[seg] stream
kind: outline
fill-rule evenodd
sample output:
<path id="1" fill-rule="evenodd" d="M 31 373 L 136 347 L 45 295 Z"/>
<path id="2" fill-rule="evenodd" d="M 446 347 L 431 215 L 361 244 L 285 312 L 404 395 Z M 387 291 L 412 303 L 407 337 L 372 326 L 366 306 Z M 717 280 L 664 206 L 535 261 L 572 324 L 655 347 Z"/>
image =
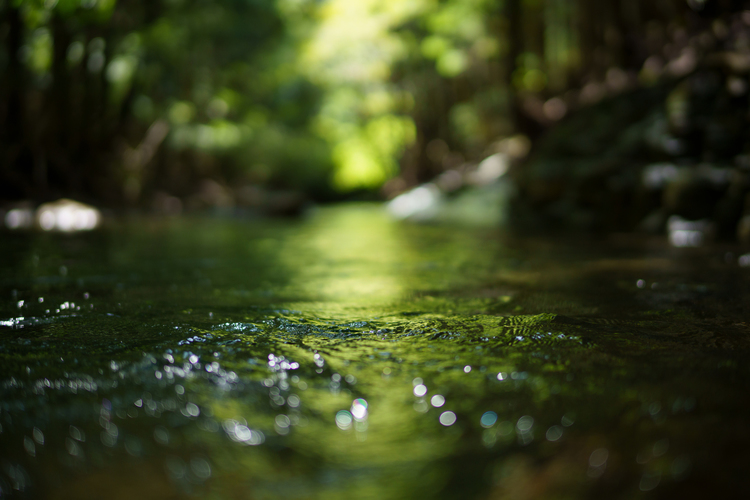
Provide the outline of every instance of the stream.
<path id="1" fill-rule="evenodd" d="M 738 498 L 750 492 L 749 324 L 745 314 L 750 294 L 750 269 L 737 264 L 742 249 L 733 244 L 671 249 L 665 238 L 626 236 L 558 238 L 514 235 L 500 229 L 454 225 L 420 225 L 390 220 L 380 204 L 351 204 L 317 209 L 301 219 L 268 220 L 210 217 L 125 217 L 110 221 L 100 230 L 70 235 L 38 232 L 0 232 L 0 498 L 91 499 L 105 498 L 312 499 L 543 499 Z"/>

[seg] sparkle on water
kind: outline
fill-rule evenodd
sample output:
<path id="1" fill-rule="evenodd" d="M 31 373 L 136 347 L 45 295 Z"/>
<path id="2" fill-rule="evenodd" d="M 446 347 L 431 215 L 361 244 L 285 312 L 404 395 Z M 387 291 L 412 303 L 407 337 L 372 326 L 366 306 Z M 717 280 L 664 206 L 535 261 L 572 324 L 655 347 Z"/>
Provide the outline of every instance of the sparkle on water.
<path id="1" fill-rule="evenodd" d="M 743 306 L 750 296 L 742 250 L 731 248 L 670 248 L 668 242 L 617 240 L 606 243 L 512 238 L 499 231 L 414 225 L 389 220 L 378 206 L 356 205 L 321 210 L 303 220 L 262 222 L 211 218 L 119 220 L 93 232 L 5 231 L 0 237 L 0 497 L 69 499 L 174 498 L 636 498 L 646 492 L 661 498 L 735 497 L 745 486 L 748 404 L 747 326 Z"/>

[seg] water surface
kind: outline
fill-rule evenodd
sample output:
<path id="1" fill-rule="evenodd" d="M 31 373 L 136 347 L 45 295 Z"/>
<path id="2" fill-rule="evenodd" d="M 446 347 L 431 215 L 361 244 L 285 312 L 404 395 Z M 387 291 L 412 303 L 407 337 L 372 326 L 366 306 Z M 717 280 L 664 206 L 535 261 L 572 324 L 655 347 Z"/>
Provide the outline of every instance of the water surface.
<path id="1" fill-rule="evenodd" d="M 749 420 L 746 318 L 749 270 L 736 265 L 738 248 L 669 249 L 662 240 L 615 237 L 603 241 L 510 236 L 499 230 L 450 226 L 420 226 L 390 221 L 378 205 L 350 205 L 321 209 L 302 220 L 268 221 L 210 218 L 138 218 L 113 221 L 102 230 L 87 234 L 1 233 L 0 264 L 0 497 L 65 499 L 122 498 L 300 499 L 533 498 L 700 498 L 747 493 Z"/>

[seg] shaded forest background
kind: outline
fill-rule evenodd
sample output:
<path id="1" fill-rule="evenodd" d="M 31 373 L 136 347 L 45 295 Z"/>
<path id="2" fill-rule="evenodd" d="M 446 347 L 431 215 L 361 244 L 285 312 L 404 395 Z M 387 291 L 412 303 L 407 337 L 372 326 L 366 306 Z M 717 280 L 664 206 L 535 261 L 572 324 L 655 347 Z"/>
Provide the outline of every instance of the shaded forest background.
<path id="1" fill-rule="evenodd" d="M 369 193 L 390 197 L 448 171 L 466 171 L 519 135 L 534 140 L 576 110 L 614 96 L 685 77 L 718 53 L 744 72 L 750 49 L 750 12 L 742 12 L 748 2 L 727 0 L 139 0 L 0 0 L 0 200 L 41 202 L 65 196 L 105 206 L 139 206 L 172 213 L 184 208 L 277 206 L 281 212 L 303 199 L 330 200 Z"/>

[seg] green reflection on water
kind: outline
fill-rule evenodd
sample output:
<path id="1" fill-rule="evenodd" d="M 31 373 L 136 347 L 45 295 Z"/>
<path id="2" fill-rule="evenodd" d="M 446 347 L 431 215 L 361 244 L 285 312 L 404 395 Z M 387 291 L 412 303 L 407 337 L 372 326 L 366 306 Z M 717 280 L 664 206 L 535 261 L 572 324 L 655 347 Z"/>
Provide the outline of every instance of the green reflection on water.
<path id="1" fill-rule="evenodd" d="M 405 225 L 389 221 L 377 206 L 357 205 L 321 210 L 306 220 L 280 222 L 204 219 L 123 221 L 90 235 L 3 234 L 0 292 L 0 486 L 3 492 L 31 498 L 181 498 L 187 496 L 214 498 L 632 498 L 646 494 L 666 498 L 741 492 L 746 448 L 747 327 L 741 317 L 748 290 L 740 270 L 713 260 L 710 252 L 687 254 L 651 246 L 516 239 L 485 230 Z"/>

